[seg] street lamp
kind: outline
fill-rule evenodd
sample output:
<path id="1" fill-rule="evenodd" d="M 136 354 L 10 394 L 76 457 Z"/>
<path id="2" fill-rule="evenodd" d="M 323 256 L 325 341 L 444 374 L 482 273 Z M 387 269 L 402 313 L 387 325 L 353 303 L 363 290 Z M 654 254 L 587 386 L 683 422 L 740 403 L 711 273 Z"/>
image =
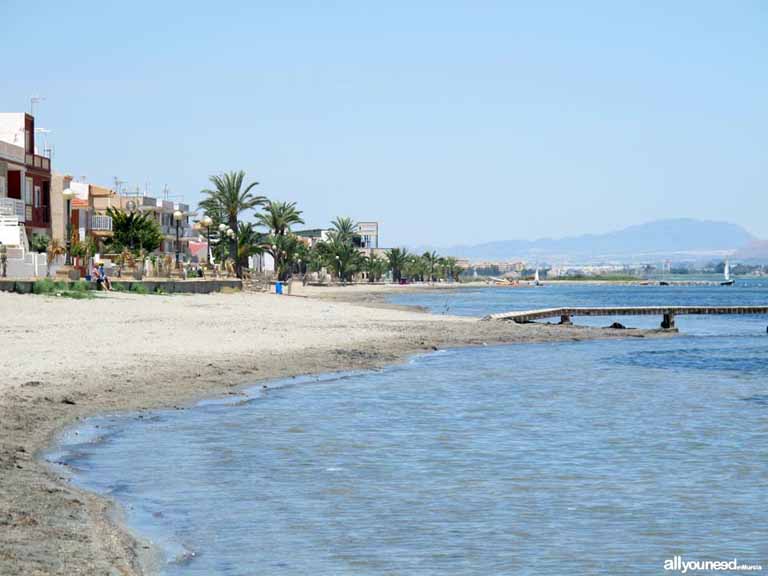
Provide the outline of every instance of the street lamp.
<path id="1" fill-rule="evenodd" d="M 222 263 L 226 260 L 226 256 L 223 251 L 224 243 L 225 245 L 224 238 L 226 231 L 227 225 L 223 223 L 220 223 L 217 228 L 218 229 L 217 244 L 217 248 L 219 251 L 219 257 Z"/>
<path id="2" fill-rule="evenodd" d="M 176 269 L 180 268 L 180 252 L 181 248 L 180 235 L 180 225 L 184 215 L 180 210 L 176 210 L 173 214 L 173 218 L 175 222 L 176 242 L 176 255 L 175 253 Z"/>
<path id="3" fill-rule="evenodd" d="M 237 253 L 237 243 L 235 239 L 237 233 L 232 228 L 228 227 L 226 233 L 226 234 L 229 239 L 229 256 L 235 263 L 237 270 L 237 274 L 239 278 L 239 267 Z"/>
<path id="4" fill-rule="evenodd" d="M 72 232 L 71 227 L 71 202 L 75 194 L 71 188 L 67 188 L 62 191 L 62 195 L 66 202 L 67 225 L 66 226 L 66 254 L 65 265 L 69 266 L 72 264 L 71 257 L 71 236 Z"/>
<path id="5" fill-rule="evenodd" d="M 212 257 L 211 246 L 211 226 L 213 222 L 212 218 L 207 214 L 201 219 L 201 223 L 207 230 L 207 253 L 209 267 L 211 264 Z"/>
<path id="6" fill-rule="evenodd" d="M 126 203 L 126 209 L 130 214 L 134 214 L 137 209 L 137 205 L 135 201 L 129 199 Z M 135 235 L 131 234 L 130 239 L 130 248 L 132 252 L 134 248 L 134 236 Z"/>

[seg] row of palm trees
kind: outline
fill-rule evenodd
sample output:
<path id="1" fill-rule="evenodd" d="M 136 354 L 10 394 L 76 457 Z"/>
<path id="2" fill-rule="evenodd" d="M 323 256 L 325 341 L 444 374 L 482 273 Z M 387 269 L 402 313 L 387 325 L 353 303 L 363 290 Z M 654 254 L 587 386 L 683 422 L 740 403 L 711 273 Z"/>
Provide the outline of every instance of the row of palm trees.
<path id="1" fill-rule="evenodd" d="M 328 236 L 310 248 L 291 231 L 292 227 L 304 223 L 302 215 L 295 202 L 275 201 L 254 193 L 257 182 L 245 184 L 245 172 L 239 171 L 210 177 L 213 187 L 202 191 L 204 198 L 198 205 L 211 220 L 209 243 L 214 247 L 214 253 L 219 260 L 229 259 L 234 262 L 237 275 L 241 276 L 250 256 L 266 253 L 271 255 L 275 263 L 275 269 L 279 280 L 285 280 L 293 273 L 317 272 L 324 268 L 332 271 L 335 277 L 344 282 L 351 281 L 356 274 L 365 273 L 371 282 L 379 281 L 390 271 L 394 282 L 405 280 L 435 281 L 442 278 L 457 280 L 461 271 L 455 258 L 441 258 L 434 252 L 426 252 L 421 255 L 410 254 L 404 247 L 385 251 L 385 258 L 373 254 L 367 255 L 360 252 L 356 223 L 349 217 L 338 217 L 332 223 Z M 254 211 L 254 222 L 241 221 L 241 214 Z M 234 232 L 227 235 L 221 233 L 225 228 Z"/>
<path id="2" fill-rule="evenodd" d="M 392 273 L 392 278 L 395 283 L 405 279 L 432 282 L 439 280 L 449 280 L 458 282 L 460 276 L 464 269 L 460 267 L 456 258 L 439 256 L 436 252 L 425 252 L 420 255 L 409 253 L 405 248 L 394 248 L 386 252 L 388 268 Z"/>

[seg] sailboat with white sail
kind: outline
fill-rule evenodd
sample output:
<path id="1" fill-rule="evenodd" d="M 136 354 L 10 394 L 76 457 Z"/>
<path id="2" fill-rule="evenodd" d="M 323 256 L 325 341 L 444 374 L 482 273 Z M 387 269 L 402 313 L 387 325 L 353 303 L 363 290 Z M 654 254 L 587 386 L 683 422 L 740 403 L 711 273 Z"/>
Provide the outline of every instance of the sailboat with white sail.
<path id="1" fill-rule="evenodd" d="M 730 273 L 730 268 L 728 259 L 726 257 L 724 265 L 724 281 L 721 282 L 720 285 L 725 286 L 731 286 L 735 284 L 735 280 L 731 278 Z"/>

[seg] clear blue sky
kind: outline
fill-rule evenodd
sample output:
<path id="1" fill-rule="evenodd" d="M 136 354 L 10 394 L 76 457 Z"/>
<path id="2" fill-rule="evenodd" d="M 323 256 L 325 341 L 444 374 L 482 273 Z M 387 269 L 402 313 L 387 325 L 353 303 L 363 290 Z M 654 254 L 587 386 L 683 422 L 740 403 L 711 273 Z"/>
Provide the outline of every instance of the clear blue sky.
<path id="1" fill-rule="evenodd" d="M 337 214 L 381 221 L 384 244 L 451 244 L 605 231 L 662 217 L 689 217 L 730 220 L 768 239 L 768 1 L 625 2 L 400 1 L 144 2 L 0 0 L 4 62 L 0 88 L 0 111 L 25 111 L 33 93 L 48 98 L 38 108 L 38 125 L 52 130 L 56 169 L 108 185 L 116 175 L 136 186 L 149 181 L 155 193 L 165 184 L 194 204 L 211 173 L 244 168 L 266 196 L 299 202 L 309 225 L 324 225 Z"/>

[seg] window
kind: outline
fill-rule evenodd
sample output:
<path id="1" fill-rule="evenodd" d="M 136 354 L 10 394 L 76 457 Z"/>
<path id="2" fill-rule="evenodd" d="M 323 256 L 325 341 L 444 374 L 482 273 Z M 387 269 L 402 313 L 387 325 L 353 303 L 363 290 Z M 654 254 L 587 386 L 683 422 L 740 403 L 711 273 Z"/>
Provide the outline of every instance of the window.
<path id="1" fill-rule="evenodd" d="M 41 187 L 39 186 L 34 186 L 34 206 L 39 208 L 42 204 L 42 196 Z"/>
<path id="2" fill-rule="evenodd" d="M 7 184 L 6 177 L 4 176 L 0 176 L 0 197 L 6 197 L 7 195 Z"/>
<path id="3" fill-rule="evenodd" d="M 27 177 L 25 180 L 25 184 L 24 197 L 25 204 L 30 205 L 32 204 L 33 182 L 32 178 Z"/>

